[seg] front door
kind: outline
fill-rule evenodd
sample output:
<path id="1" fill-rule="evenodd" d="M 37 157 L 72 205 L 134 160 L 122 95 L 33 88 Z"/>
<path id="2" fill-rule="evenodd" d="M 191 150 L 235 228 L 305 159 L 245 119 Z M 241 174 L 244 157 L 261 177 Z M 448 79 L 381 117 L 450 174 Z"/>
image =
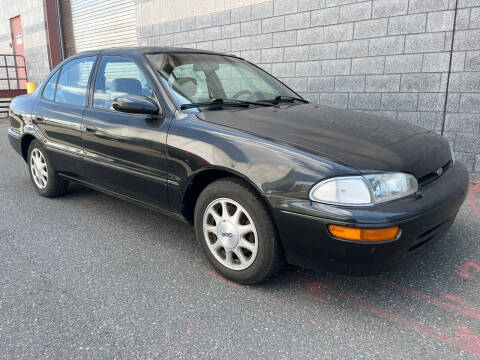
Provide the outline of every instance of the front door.
<path id="1" fill-rule="evenodd" d="M 96 60 L 96 55 L 74 59 L 66 63 L 51 76 L 42 91 L 35 105 L 33 121 L 45 139 L 45 144 L 54 168 L 63 173 L 76 177 L 81 177 L 81 159 L 83 155 L 83 148 L 81 135 L 82 129 L 82 118 L 86 108 L 87 92 L 90 76 Z"/>
<path id="2" fill-rule="evenodd" d="M 141 95 L 149 97 L 158 102 L 151 85 L 141 68 L 134 60 L 128 57 L 113 55 L 106 55 L 100 60 L 93 87 L 93 98 L 91 106 L 87 109 L 84 116 L 85 128 L 83 135 L 83 141 L 85 158 L 85 173 L 89 181 L 96 185 L 118 193 L 168 210 L 166 159 L 166 147 L 167 125 L 165 118 L 159 115 L 143 115 L 123 113 L 112 109 L 112 102 L 118 95 Z"/>
<path id="3" fill-rule="evenodd" d="M 15 65 L 17 66 L 16 71 L 16 87 L 19 89 L 26 89 L 26 77 L 25 58 L 25 54 L 23 40 L 23 35 L 21 21 L 21 16 L 17 16 L 10 19 L 10 23 L 12 38 Z"/>

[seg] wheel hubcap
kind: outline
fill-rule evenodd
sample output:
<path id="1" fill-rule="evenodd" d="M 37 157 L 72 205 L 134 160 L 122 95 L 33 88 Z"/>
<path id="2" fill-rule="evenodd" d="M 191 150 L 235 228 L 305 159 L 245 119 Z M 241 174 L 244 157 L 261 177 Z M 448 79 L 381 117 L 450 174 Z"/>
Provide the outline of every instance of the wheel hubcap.
<path id="1" fill-rule="evenodd" d="M 258 238 L 256 229 L 251 217 L 243 206 L 231 199 L 224 198 L 213 200 L 206 208 L 203 218 L 203 229 L 205 240 L 211 252 L 218 261 L 227 268 L 234 270 L 242 270 L 248 268 L 254 261 L 256 257 L 258 249 Z"/>
<path id="2" fill-rule="evenodd" d="M 44 157 L 41 151 L 37 148 L 32 150 L 30 158 L 30 166 L 32 177 L 36 186 L 41 189 L 43 189 L 47 186 L 48 178 L 48 174 L 47 165 Z"/>

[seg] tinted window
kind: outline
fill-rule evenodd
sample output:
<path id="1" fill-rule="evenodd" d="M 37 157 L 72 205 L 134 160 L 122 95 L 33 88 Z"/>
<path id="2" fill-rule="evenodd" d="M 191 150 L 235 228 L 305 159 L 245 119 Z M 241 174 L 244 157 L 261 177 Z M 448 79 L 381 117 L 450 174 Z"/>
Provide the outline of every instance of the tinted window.
<path id="1" fill-rule="evenodd" d="M 45 86 L 43 92 L 43 97 L 49 100 L 54 100 L 55 90 L 56 85 L 58 77 L 59 71 L 57 71 L 50 79 L 46 85 Z"/>
<path id="2" fill-rule="evenodd" d="M 150 97 L 154 100 L 154 95 L 150 85 L 140 68 L 135 63 L 132 59 L 120 56 L 103 56 L 100 64 L 95 81 L 94 96 L 94 107 L 107 109 L 111 109 L 112 103 L 115 98 L 121 95 L 141 95 Z"/>
<path id="3" fill-rule="evenodd" d="M 95 57 L 86 57 L 70 61 L 62 67 L 58 82 L 55 99 L 56 102 L 78 105 L 84 105 L 85 103 L 87 86 L 91 70 L 95 61 Z"/>

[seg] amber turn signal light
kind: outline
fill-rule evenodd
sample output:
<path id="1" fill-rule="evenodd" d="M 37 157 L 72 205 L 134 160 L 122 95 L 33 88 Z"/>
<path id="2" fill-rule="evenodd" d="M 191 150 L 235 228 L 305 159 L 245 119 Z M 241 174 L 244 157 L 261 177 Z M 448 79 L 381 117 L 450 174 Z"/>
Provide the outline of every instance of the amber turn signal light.
<path id="1" fill-rule="evenodd" d="M 342 239 L 356 241 L 372 242 L 393 240 L 397 237 L 400 230 L 398 226 L 396 226 L 385 228 L 357 228 L 344 226 L 334 225 L 328 225 L 328 227 L 330 234 L 337 238 Z"/>

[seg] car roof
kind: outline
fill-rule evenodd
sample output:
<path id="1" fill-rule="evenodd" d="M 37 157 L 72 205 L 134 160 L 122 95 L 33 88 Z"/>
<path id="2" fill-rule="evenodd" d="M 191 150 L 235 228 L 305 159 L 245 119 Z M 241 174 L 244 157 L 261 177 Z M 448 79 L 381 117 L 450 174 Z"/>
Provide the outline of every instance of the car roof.
<path id="1" fill-rule="evenodd" d="M 78 57 L 83 56 L 103 54 L 108 54 L 112 53 L 119 54 L 123 53 L 126 54 L 142 54 L 165 53 L 189 53 L 206 54 L 210 54 L 239 57 L 232 54 L 228 54 L 206 50 L 195 49 L 193 48 L 171 47 L 150 47 L 146 46 L 144 47 L 125 47 L 111 48 L 96 50 L 87 51 L 76 54 L 72 57 Z"/>

